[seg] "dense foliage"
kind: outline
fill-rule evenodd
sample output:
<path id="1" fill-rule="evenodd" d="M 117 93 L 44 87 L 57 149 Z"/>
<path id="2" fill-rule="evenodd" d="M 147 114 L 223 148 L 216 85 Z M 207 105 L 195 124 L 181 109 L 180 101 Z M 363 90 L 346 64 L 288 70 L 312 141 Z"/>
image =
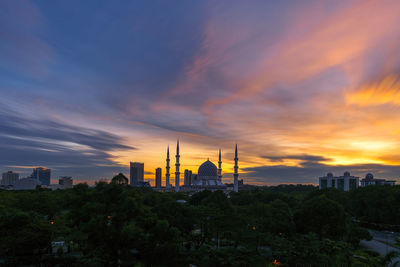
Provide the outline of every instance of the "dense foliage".
<path id="1" fill-rule="evenodd" d="M 358 247 L 360 239 L 370 239 L 368 232 L 359 225 L 400 225 L 400 187 L 373 186 L 348 192 L 339 192 L 335 190 L 318 190 L 311 186 L 290 186 L 268 187 L 226 195 L 221 191 L 204 191 L 191 195 L 180 193 L 161 193 L 146 189 L 133 188 L 126 185 L 126 178 L 120 175 L 110 184 L 98 183 L 93 189 L 82 183 L 70 190 L 0 191 L 0 262 L 7 265 L 78 266 L 185 266 L 192 264 L 198 266 L 270 266 L 279 264 L 283 266 L 383 266 L 384 260 L 375 254 Z M 70 252 L 58 249 L 55 254 L 51 241 L 64 241 Z"/>

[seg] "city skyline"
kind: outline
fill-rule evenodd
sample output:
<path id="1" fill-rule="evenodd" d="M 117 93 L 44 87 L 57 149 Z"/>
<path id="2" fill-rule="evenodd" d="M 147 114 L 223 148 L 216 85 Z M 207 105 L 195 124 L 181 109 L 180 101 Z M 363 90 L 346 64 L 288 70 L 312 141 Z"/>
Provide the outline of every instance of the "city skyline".
<path id="1" fill-rule="evenodd" d="M 351 1 L 330 3 L 318 1 L 287 2 L 257 1 L 253 4 L 223 1 L 138 3 L 98 1 L 55 3 L 51 2 L 25 1 L 23 5 L 10 1 L 0 2 L 0 150 L 0 172 L 15 171 L 26 177 L 36 167 L 51 168 L 53 177 L 72 176 L 75 182 L 110 178 L 119 171 L 129 175 L 129 162 L 144 162 L 144 179 L 153 183 L 156 167 L 162 167 L 162 183 L 165 183 L 165 164 L 167 145 L 171 148 L 171 168 L 170 183 L 175 184 L 175 140 L 180 139 L 181 184 L 183 183 L 182 170 L 194 170 L 209 157 L 214 164 L 218 162 L 218 149 L 222 152 L 224 182 L 233 181 L 234 143 L 240 146 L 240 177 L 250 184 L 271 185 L 286 183 L 318 183 L 318 177 L 327 173 L 341 174 L 348 171 L 357 176 L 374 173 L 377 177 L 400 180 L 400 138 L 400 62 L 399 58 L 400 34 L 396 27 L 400 22 L 400 3 L 396 1 Z"/>

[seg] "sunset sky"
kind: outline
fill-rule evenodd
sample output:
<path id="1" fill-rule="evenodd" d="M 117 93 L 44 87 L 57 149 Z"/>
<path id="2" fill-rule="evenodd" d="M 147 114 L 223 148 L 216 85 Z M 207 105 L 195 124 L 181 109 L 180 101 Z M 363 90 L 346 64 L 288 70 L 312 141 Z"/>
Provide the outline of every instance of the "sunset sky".
<path id="1" fill-rule="evenodd" d="M 347 170 L 361 178 L 370 171 L 378 178 L 400 179 L 400 1 L 265 1 L 48 1 L 5 0 L 0 3 L 0 171 L 16 170 L 23 176 L 29 175 L 33 166 L 51 167 L 53 180 L 62 175 L 73 176 L 76 181 L 92 181 L 110 177 L 119 171 L 129 175 L 129 161 L 145 162 L 146 178 L 153 179 L 155 167 L 162 167 L 164 179 L 166 148 L 170 145 L 173 166 L 177 137 L 181 145 L 181 170 L 190 169 L 196 172 L 199 165 L 208 158 L 217 164 L 218 148 L 222 148 L 224 182 L 232 182 L 234 144 L 238 143 L 240 176 L 246 183 L 271 185 L 283 183 L 318 183 L 318 177 L 330 171 L 337 175 Z"/>

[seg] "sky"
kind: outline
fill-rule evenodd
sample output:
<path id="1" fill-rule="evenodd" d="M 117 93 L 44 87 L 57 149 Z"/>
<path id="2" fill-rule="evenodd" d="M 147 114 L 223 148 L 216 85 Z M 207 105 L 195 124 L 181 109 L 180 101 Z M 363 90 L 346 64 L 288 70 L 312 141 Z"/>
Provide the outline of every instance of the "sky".
<path id="1" fill-rule="evenodd" d="M 72 176 L 76 182 L 109 179 L 119 171 L 129 175 L 129 161 L 145 162 L 145 178 L 153 182 L 155 167 L 162 167 L 165 176 L 166 148 L 170 146 L 173 166 L 176 140 L 180 140 L 181 170 L 192 169 L 196 174 L 198 166 L 208 158 L 216 163 L 218 159 L 218 148 L 222 149 L 224 182 L 232 182 L 234 147 L 238 143 L 240 176 L 246 183 L 264 185 L 291 183 L 318 183 L 318 177 L 330 172 L 340 176 L 345 170 L 363 178 L 370 171 L 376 178 L 391 178 L 400 182 L 400 20 L 400 1 L 351 1 L 209 1 L 93 1 L 18 1 L 0 1 L 0 171 L 16 171 L 27 177 L 37 165 L 51 168 L 53 180 L 62 175 Z"/>

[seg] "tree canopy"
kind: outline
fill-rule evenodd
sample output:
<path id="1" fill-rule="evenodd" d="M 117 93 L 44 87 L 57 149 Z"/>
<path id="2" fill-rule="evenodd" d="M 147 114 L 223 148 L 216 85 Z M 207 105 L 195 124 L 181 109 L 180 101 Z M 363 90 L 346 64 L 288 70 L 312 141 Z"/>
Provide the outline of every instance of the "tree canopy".
<path id="1" fill-rule="evenodd" d="M 180 193 L 163 193 L 127 186 L 127 178 L 118 173 L 109 184 L 102 182 L 91 188 L 84 184 L 80 184 L 69 190 L 0 191 L 0 261 L 8 265 L 36 265 L 51 266 L 59 264 L 65 266 L 185 266 L 192 264 L 199 266 L 262 266 L 278 264 L 282 266 L 381 266 L 384 259 L 373 253 L 359 247 L 359 240 L 371 238 L 363 226 L 370 227 L 367 223 L 374 223 L 379 227 L 399 223 L 400 205 L 400 187 L 376 187 L 362 188 L 348 192 L 341 192 L 334 190 L 318 190 L 309 186 L 273 187 L 228 194 L 221 191 L 203 191 L 191 195 Z M 52 244 L 56 241 L 62 241 L 68 249 L 68 253 L 59 248 L 55 254 Z M 180 199 L 186 199 L 186 203 L 176 202 Z"/>

